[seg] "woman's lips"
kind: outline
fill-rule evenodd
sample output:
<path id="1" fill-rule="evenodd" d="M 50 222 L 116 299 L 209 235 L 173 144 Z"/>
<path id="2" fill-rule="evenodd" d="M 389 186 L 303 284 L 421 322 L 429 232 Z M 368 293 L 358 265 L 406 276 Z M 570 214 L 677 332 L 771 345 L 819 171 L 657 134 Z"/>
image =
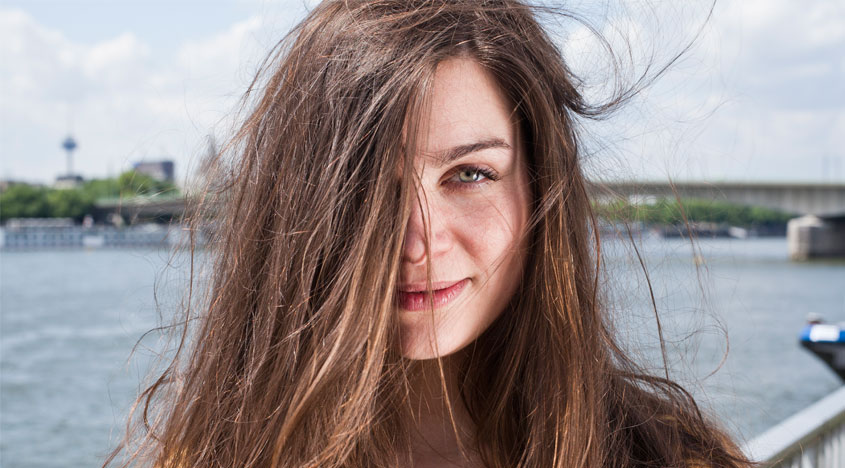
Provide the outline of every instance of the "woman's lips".
<path id="1" fill-rule="evenodd" d="M 469 281 L 468 278 L 446 286 L 441 289 L 436 289 L 439 284 L 432 284 L 434 288 L 430 297 L 433 304 L 433 308 L 436 309 L 449 303 L 459 295 Z M 423 310 L 429 308 L 429 294 L 425 291 L 404 291 L 400 290 L 397 294 L 399 307 L 404 310 L 413 311 Z"/>

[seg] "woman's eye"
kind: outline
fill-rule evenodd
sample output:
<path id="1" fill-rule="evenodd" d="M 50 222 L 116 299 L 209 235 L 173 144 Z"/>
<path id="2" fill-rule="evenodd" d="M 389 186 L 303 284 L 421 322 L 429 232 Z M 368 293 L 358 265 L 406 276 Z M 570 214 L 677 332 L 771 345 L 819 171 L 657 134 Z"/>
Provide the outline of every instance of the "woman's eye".
<path id="1" fill-rule="evenodd" d="M 463 169 L 458 173 L 458 177 L 461 182 L 469 183 L 474 182 L 481 180 L 484 176 L 479 169 Z"/>
<path id="2" fill-rule="evenodd" d="M 468 166 L 461 168 L 450 177 L 449 182 L 462 188 L 467 188 L 483 184 L 486 182 L 498 180 L 498 176 L 494 171 L 480 167 Z"/>

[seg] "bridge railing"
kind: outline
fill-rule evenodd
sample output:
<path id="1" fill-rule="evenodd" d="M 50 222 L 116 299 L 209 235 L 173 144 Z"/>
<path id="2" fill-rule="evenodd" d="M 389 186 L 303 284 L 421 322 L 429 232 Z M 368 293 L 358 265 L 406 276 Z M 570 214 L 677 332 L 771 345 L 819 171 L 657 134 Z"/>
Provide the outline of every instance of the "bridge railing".
<path id="1" fill-rule="evenodd" d="M 744 451 L 755 461 L 762 463 L 762 467 L 773 468 L 845 468 L 845 385 L 838 390 L 782 422 L 749 442 Z"/>

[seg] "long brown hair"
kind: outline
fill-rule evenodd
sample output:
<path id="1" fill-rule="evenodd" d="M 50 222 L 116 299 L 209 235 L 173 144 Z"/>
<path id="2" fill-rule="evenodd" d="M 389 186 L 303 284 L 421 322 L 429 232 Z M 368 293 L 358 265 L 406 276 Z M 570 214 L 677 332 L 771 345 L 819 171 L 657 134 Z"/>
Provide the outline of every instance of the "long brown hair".
<path id="1" fill-rule="evenodd" d="M 322 2 L 278 46 L 248 93 L 256 101 L 240 130 L 212 164 L 218 168 L 194 218 L 194 232 L 211 223 L 212 276 L 200 306 L 186 307 L 175 355 L 163 373 L 139 398 L 135 418 L 139 425 L 107 463 L 124 450 L 126 464 L 146 461 L 158 466 L 319 467 L 397 466 L 408 460 L 409 435 L 399 409 L 405 403 L 408 365 L 397 352 L 394 298 L 409 207 L 413 200 L 412 180 L 394 176 L 412 167 L 413 136 L 437 63 L 460 54 L 476 60 L 493 75 L 514 106 L 526 150 L 533 195 L 526 267 L 519 289 L 497 321 L 471 345 L 461 372 L 461 395 L 475 424 L 474 448 L 489 467 L 620 467 L 708 465 L 741 467 L 747 462 L 730 439 L 701 413 L 688 393 L 668 378 L 650 375 L 630 360 L 613 338 L 599 297 L 599 238 L 579 161 L 578 116 L 594 117 L 623 101 L 630 88 L 605 105 L 590 105 L 581 98 L 575 77 L 535 17 L 536 9 L 515 0 L 339 0 Z"/>

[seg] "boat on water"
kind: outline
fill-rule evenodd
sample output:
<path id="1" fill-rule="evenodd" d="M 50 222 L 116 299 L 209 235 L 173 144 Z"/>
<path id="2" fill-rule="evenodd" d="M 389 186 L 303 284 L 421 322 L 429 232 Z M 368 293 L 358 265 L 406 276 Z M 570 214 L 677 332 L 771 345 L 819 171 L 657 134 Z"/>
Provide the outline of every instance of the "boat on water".
<path id="1" fill-rule="evenodd" d="M 0 251 L 82 248 L 82 249 L 164 247 L 185 245 L 187 232 L 181 224 L 163 224 L 149 223 L 126 226 L 102 225 L 77 225 L 72 220 L 63 218 L 55 219 L 34 218 L 36 219 L 12 219 L 0 228 Z M 204 240 L 201 234 L 196 241 L 201 245 Z"/>
<path id="2" fill-rule="evenodd" d="M 841 379 L 845 382 L 845 323 L 835 324 L 827 324 L 816 318 L 811 318 L 802 330 L 800 336 L 800 344 L 812 352 L 830 366 Z"/>

